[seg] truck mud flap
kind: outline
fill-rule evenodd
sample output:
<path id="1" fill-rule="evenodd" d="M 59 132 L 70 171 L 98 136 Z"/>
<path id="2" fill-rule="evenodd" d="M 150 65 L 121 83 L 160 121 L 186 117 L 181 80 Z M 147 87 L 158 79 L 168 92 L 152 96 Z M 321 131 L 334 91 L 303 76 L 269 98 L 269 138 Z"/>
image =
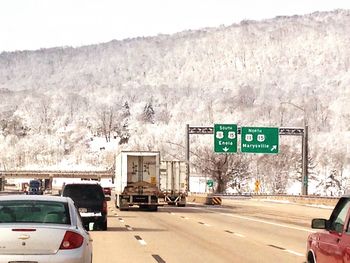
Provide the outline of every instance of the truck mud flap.
<path id="1" fill-rule="evenodd" d="M 165 202 L 169 205 L 176 205 L 180 207 L 182 207 L 186 206 L 186 199 L 182 196 L 175 196 L 177 197 L 173 196 L 174 197 L 165 196 Z"/>

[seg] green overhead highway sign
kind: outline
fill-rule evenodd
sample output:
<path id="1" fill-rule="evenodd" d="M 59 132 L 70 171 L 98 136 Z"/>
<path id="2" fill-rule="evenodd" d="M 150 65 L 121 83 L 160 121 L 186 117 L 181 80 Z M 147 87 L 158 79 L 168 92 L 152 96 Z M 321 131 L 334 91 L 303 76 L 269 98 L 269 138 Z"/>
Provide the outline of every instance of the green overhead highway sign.
<path id="1" fill-rule="evenodd" d="M 237 152 L 237 125 L 235 124 L 214 124 L 214 151 L 217 153 L 233 153 Z"/>
<path id="2" fill-rule="evenodd" d="M 277 154 L 279 150 L 279 128 L 265 127 L 241 127 L 241 152 L 250 153 L 262 153 Z"/>

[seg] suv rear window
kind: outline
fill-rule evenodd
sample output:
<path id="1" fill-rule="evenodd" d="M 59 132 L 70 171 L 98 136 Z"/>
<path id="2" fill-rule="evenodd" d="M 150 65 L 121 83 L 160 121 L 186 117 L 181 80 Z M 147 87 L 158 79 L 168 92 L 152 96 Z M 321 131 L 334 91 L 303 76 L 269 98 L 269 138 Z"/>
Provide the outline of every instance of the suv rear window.
<path id="1" fill-rule="evenodd" d="M 99 185 L 79 184 L 70 184 L 72 185 L 67 185 L 64 187 L 62 195 L 67 196 L 73 199 L 74 200 L 90 200 L 103 201 L 104 199 L 104 194 L 101 186 Z"/>
<path id="2" fill-rule="evenodd" d="M 39 181 L 30 181 L 29 185 L 30 187 L 34 187 L 39 188 L 40 186 L 41 185 Z"/>

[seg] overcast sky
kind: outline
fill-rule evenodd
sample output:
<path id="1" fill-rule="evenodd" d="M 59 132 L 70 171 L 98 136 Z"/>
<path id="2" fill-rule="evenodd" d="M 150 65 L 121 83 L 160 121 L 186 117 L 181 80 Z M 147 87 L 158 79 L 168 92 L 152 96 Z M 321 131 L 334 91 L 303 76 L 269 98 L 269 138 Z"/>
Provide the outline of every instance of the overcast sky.
<path id="1" fill-rule="evenodd" d="M 229 25 L 239 22 L 244 19 L 260 20 L 266 18 L 272 18 L 278 15 L 300 15 L 320 11 L 330 11 L 336 9 L 350 9 L 350 0 L 0 0 L 0 51 L 28 50 L 61 46 L 77 46 L 101 43 L 116 39 L 120 40 L 140 36 L 152 36 L 160 33 L 169 34 L 189 29 L 197 29 L 205 27 L 216 27 L 220 25 Z"/>

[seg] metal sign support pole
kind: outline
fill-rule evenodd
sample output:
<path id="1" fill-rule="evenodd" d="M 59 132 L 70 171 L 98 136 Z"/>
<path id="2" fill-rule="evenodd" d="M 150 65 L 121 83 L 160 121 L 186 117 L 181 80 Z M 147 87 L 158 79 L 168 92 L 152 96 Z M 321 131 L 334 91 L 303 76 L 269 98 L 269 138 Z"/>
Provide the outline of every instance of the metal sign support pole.
<path id="1" fill-rule="evenodd" d="M 187 182 L 186 189 L 188 193 L 190 190 L 190 150 L 189 135 L 190 137 L 189 128 L 189 124 L 186 124 L 186 154 L 185 152 L 186 165 L 187 169 L 186 170 L 186 184 Z"/>
<path id="2" fill-rule="evenodd" d="M 305 124 L 302 139 L 302 178 L 301 187 L 302 185 L 301 191 L 302 195 L 308 195 L 308 126 L 306 125 Z"/>
<path id="3" fill-rule="evenodd" d="M 285 127 L 279 128 L 279 135 L 302 136 L 302 189 L 301 193 L 304 195 L 308 195 L 308 126 L 306 123 L 303 128 L 293 128 Z M 194 127 L 190 127 L 189 124 L 186 124 L 186 153 L 185 159 L 186 157 L 187 171 L 186 175 L 187 187 L 187 191 L 191 190 L 190 189 L 190 143 L 189 138 L 190 140 L 190 134 L 214 134 L 214 128 L 209 126 L 203 127 L 198 126 Z M 238 127 L 237 134 L 241 134 L 241 127 Z"/>

